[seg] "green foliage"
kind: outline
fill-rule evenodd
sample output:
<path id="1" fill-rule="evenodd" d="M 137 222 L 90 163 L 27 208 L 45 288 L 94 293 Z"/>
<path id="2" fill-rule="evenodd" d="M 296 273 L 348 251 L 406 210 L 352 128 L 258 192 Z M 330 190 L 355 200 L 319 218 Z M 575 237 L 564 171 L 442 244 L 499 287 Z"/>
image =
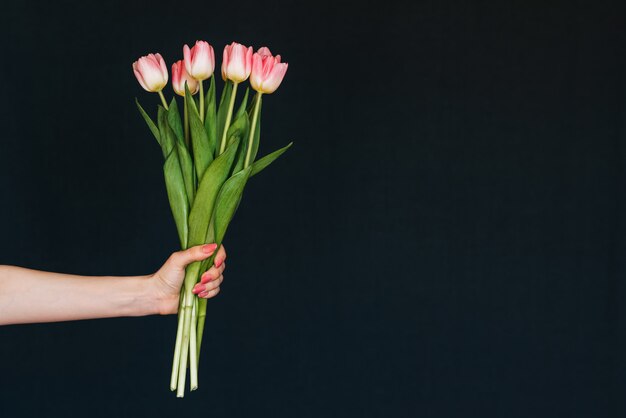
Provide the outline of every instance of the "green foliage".
<path id="1" fill-rule="evenodd" d="M 216 155 L 216 148 L 218 147 L 217 124 L 216 104 L 215 81 L 215 75 L 212 74 L 209 88 L 205 96 L 205 103 L 206 107 L 204 124 L 208 140 L 212 155 Z"/>
<path id="2" fill-rule="evenodd" d="M 165 160 L 163 168 L 168 198 L 182 248 L 213 242 L 221 245 L 229 225 L 241 201 L 244 190 L 249 178 L 261 172 L 288 149 L 292 143 L 267 155 L 255 162 L 260 140 L 261 96 L 257 94 L 252 102 L 248 103 L 249 89 L 247 89 L 241 102 L 232 116 L 230 125 L 225 136 L 226 150 L 218 156 L 230 103 L 234 91 L 232 82 L 226 82 L 217 108 L 215 79 L 213 75 L 205 97 L 205 106 L 200 110 L 198 102 L 190 93 L 187 86 L 185 100 L 189 125 L 186 132 L 176 99 L 172 99 L 168 111 L 159 105 L 155 124 L 136 99 L 136 104 L 140 113 L 161 147 Z M 197 304 L 197 323 L 191 323 L 189 298 L 180 300 L 186 300 L 184 322 L 180 322 L 176 350 L 179 367 L 173 366 L 172 382 L 180 397 L 182 392 L 181 379 L 184 375 L 189 341 L 194 341 L 190 328 L 196 331 L 195 345 L 199 357 L 206 312 L 206 300 L 194 298 L 192 302 Z M 186 270 L 183 292 L 191 298 L 191 289 L 200 276 L 214 261 L 216 253 L 203 261 L 190 264 Z M 243 168 L 249 140 L 250 144 L 250 166 Z M 254 132 L 250 140 L 250 128 L 255 121 Z M 185 138 L 187 131 L 191 140 L 189 145 Z M 191 373 L 198 369 L 191 366 Z"/>
<path id="3" fill-rule="evenodd" d="M 161 144 L 159 130 L 155 124 L 145 111 L 138 101 L 135 97 L 135 101 L 138 109 L 143 118 L 154 136 L 159 144 L 160 146 Z"/>
<path id="4" fill-rule="evenodd" d="M 288 145 L 273 152 L 267 155 L 250 165 L 251 169 L 250 177 L 254 176 L 260 172 L 268 166 L 288 149 L 294 144 L 291 141 Z"/>
<path id="5" fill-rule="evenodd" d="M 245 113 L 238 115 L 231 125 L 227 133 L 228 143 L 230 143 L 236 139 L 240 139 L 242 143 L 239 150 L 234 168 L 233 169 L 233 173 L 237 173 L 243 168 L 247 146 L 249 131 L 249 123 L 247 113 Z"/>
<path id="6" fill-rule="evenodd" d="M 240 105 L 237 111 L 234 115 L 234 118 L 238 118 L 246 113 L 246 108 L 248 100 L 249 92 L 249 88 L 246 88 L 246 90 L 244 96 Z"/>
<path id="7" fill-rule="evenodd" d="M 260 97 L 258 101 L 258 107 L 259 105 L 257 120 L 252 143 L 252 147 L 250 159 L 249 161 L 252 162 L 254 161 L 258 152 L 259 145 L 260 141 L 261 123 L 262 100 Z M 248 112 L 248 115 L 251 126 L 253 122 L 254 105 Z M 255 96 L 254 102 L 257 101 Z M 252 129 L 252 126 L 249 128 Z"/>
<path id="8" fill-rule="evenodd" d="M 184 182 L 186 194 L 188 199 L 189 206 L 193 205 L 195 194 L 195 183 L 194 178 L 193 165 L 191 157 L 188 150 L 183 142 L 179 141 L 176 146 L 176 151 L 178 154 L 179 161 Z"/>
<path id="9" fill-rule="evenodd" d="M 245 169 L 235 174 L 224 183 L 217 198 L 214 217 L 214 235 L 216 243 L 221 244 L 225 235 L 227 228 L 235 213 L 241 200 L 242 195 L 247 181 L 250 175 L 252 167 L 250 166 Z"/>
<path id="10" fill-rule="evenodd" d="M 247 88 L 242 101 L 238 109 L 234 114 L 232 123 L 227 132 L 227 139 L 229 143 L 236 138 L 240 138 L 242 142 L 239 152 L 237 156 L 235 166 L 233 169 L 233 173 L 237 173 L 243 168 L 246 152 L 248 146 L 249 124 L 246 109 L 249 93 L 249 88 Z"/>
<path id="11" fill-rule="evenodd" d="M 206 170 L 213 160 L 213 154 L 204 125 L 200 118 L 197 107 L 186 85 L 186 93 L 185 100 L 187 100 L 191 139 L 193 152 L 194 163 L 198 179 L 202 179 Z"/>
<path id="12" fill-rule="evenodd" d="M 229 104 L 232 93 L 233 85 L 231 81 L 226 81 L 222 92 L 218 110 L 217 113 L 217 140 L 220 141 L 223 135 L 224 128 L 228 111 Z M 215 154 L 216 156 L 219 152 L 220 143 L 218 142 L 216 148 Z"/>
<path id="13" fill-rule="evenodd" d="M 160 138 L 161 140 L 160 142 L 164 158 L 167 158 L 170 154 L 174 146 L 174 134 L 170 135 L 171 130 L 169 127 L 167 120 L 167 112 L 160 104 L 158 107 L 158 113 L 157 120 Z"/>
<path id="14" fill-rule="evenodd" d="M 178 157 L 178 153 L 174 151 L 169 154 L 165 161 L 163 169 L 168 197 L 171 209 L 177 229 L 180 242 L 183 249 L 187 248 L 188 234 L 188 228 L 187 221 L 189 213 L 189 206 L 188 199 L 185 192 L 185 186 Z"/>
<path id="15" fill-rule="evenodd" d="M 204 244 L 212 214 L 216 198 L 222 185 L 228 177 L 239 143 L 238 139 L 225 150 L 225 152 L 216 158 L 207 169 L 199 184 L 194 203 L 189 216 L 189 246 Z"/>
<path id="16" fill-rule="evenodd" d="M 182 143 L 184 143 L 184 135 L 182 122 L 177 103 L 175 98 L 172 98 L 172 100 L 167 111 L 167 120 L 170 127 L 176 136 L 177 139 Z"/>

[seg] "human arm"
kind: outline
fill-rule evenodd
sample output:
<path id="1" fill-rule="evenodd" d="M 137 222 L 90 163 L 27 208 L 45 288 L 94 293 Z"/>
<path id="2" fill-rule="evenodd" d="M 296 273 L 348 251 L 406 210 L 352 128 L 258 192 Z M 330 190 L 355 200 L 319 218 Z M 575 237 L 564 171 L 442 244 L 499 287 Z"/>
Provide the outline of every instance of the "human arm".
<path id="1" fill-rule="evenodd" d="M 192 262 L 204 260 L 212 255 L 215 250 L 215 244 L 208 244 L 173 253 L 157 272 L 149 275 L 120 277 L 110 276 L 82 276 L 47 272 L 12 266 L 0 266 L 0 325 L 40 322 L 49 322 L 125 316 L 141 316 L 157 314 L 163 315 L 177 313 L 180 289 L 184 279 L 185 267 Z M 215 296 L 223 279 L 224 262 L 226 255 L 224 249 L 220 247 L 213 266 L 202 277 L 202 281 L 193 289 L 200 297 L 209 298 Z"/>

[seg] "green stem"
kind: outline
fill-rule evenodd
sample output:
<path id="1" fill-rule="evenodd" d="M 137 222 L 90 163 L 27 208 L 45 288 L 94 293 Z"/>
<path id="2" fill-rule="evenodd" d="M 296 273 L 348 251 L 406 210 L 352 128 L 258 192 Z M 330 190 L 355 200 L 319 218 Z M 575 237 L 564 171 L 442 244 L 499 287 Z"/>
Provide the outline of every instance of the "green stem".
<path id="1" fill-rule="evenodd" d="M 257 123 L 261 102 L 262 93 L 258 92 L 256 96 L 255 106 L 253 116 L 252 124 L 250 128 L 250 132 L 246 154 L 244 162 L 244 169 L 248 167 L 250 163 L 253 141 Z"/>
<path id="2" fill-rule="evenodd" d="M 183 324 L 184 316 L 181 310 L 178 316 L 178 324 L 174 354 L 172 370 L 170 385 L 170 388 L 173 392 L 177 387 L 178 375 L 180 360 L 181 342 L 182 344 Z M 182 310 L 184 297 L 181 297 L 179 304 Z"/>
<path id="3" fill-rule="evenodd" d="M 205 324 L 206 316 L 207 300 L 201 297 L 198 301 L 198 307 L 197 330 L 197 348 L 198 364 L 200 359 L 202 340 L 203 336 L 203 332 Z"/>
<path id="4" fill-rule="evenodd" d="M 183 313 L 184 317 L 183 328 L 183 332 L 181 344 L 180 363 L 178 372 L 177 397 L 184 397 L 187 364 L 189 360 L 192 364 L 191 369 L 197 364 L 197 358 L 189 358 L 191 321 L 193 301 L 194 296 L 192 290 L 197 280 L 200 263 L 196 262 L 187 267 L 184 285 L 185 293 L 183 305 Z M 197 326 L 194 322 L 193 327 Z"/>
<path id="5" fill-rule="evenodd" d="M 202 341 L 203 337 L 203 332 L 205 324 L 207 304 L 207 299 L 199 299 L 198 309 L 197 328 L 197 348 L 198 364 L 200 359 Z M 199 271 L 199 276 L 209 269 L 208 268 L 214 264 L 214 261 L 217 254 L 221 245 L 222 244 L 218 243 L 218 247 L 210 258 L 205 260 L 201 263 L 201 267 Z M 208 235 L 206 241 L 207 242 L 213 242 L 215 238 L 211 235 Z"/>
<path id="6" fill-rule="evenodd" d="M 231 94 L 229 106 L 227 115 L 223 132 L 220 144 L 220 150 L 219 154 L 221 154 L 225 151 L 226 143 L 227 132 L 230 125 L 233 110 L 236 96 L 237 86 L 238 88 L 238 83 L 233 83 L 233 88 Z"/>
<path id="7" fill-rule="evenodd" d="M 161 99 L 163 105 L 166 110 L 168 110 L 168 106 L 165 98 L 162 92 L 163 91 L 158 91 L 158 93 Z"/>
<path id="8" fill-rule="evenodd" d="M 177 397 L 181 398 L 184 397 L 187 364 L 188 360 L 189 346 L 189 340 L 190 336 L 189 332 L 191 321 L 191 306 L 187 304 L 191 298 L 186 292 L 184 301 L 183 312 L 184 321 L 183 324 L 183 333 L 181 347 L 179 371 L 178 372 Z"/>
<path id="9" fill-rule="evenodd" d="M 200 92 L 199 99 L 199 109 L 200 119 L 203 123 L 204 122 L 205 116 L 204 102 L 204 98 L 203 81 L 199 79 L 199 94 Z"/>
<path id="10" fill-rule="evenodd" d="M 196 332 L 197 330 L 196 326 L 197 320 L 197 296 L 192 296 L 193 300 L 193 304 L 191 316 L 190 333 L 190 344 L 189 342 L 190 349 L 189 353 L 190 361 L 190 390 L 192 391 L 198 389 L 198 385 L 197 350 Z"/>
<path id="11" fill-rule="evenodd" d="M 187 101 L 184 97 L 184 135 L 185 143 L 188 149 L 189 149 L 189 124 L 188 105 Z"/>

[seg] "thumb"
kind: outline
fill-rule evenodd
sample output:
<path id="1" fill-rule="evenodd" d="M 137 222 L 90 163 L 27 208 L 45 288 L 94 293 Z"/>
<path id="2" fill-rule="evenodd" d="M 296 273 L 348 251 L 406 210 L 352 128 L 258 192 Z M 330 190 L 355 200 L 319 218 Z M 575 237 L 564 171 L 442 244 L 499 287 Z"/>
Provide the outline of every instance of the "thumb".
<path id="1" fill-rule="evenodd" d="M 186 250 L 179 251 L 172 254 L 167 263 L 172 267 L 179 270 L 184 270 L 187 265 L 197 261 L 201 261 L 211 256 L 215 251 L 218 244 L 212 243 L 210 244 L 200 245 L 192 247 Z"/>

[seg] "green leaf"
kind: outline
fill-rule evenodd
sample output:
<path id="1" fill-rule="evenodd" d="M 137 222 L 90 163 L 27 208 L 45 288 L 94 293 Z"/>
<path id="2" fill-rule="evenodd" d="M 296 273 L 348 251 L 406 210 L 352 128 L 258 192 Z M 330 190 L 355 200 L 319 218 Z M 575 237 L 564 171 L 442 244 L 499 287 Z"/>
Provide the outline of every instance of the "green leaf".
<path id="1" fill-rule="evenodd" d="M 223 135 L 228 109 L 233 87 L 233 83 L 227 80 L 222 91 L 219 107 L 217 113 L 217 141 L 220 141 Z M 219 152 L 219 148 L 220 144 L 218 142 L 216 147 L 216 151 L 215 156 Z"/>
<path id="2" fill-rule="evenodd" d="M 158 117 L 157 119 L 160 136 L 161 141 L 160 141 L 163 154 L 166 159 L 169 156 L 174 146 L 174 135 L 169 135 L 171 130 L 167 121 L 167 112 L 160 104 L 158 107 Z"/>
<path id="3" fill-rule="evenodd" d="M 188 234 L 188 226 L 187 221 L 189 213 L 189 208 L 188 199 L 185 192 L 185 186 L 178 157 L 178 153 L 174 151 L 170 153 L 166 159 L 163 167 L 166 187 L 168 198 L 178 233 L 180 242 L 183 249 L 187 248 Z"/>
<path id="4" fill-rule="evenodd" d="M 233 116 L 233 119 L 237 118 L 245 114 L 246 113 L 246 109 L 249 93 L 249 87 L 247 88 L 240 106 Z"/>
<path id="5" fill-rule="evenodd" d="M 214 206 L 215 200 L 220 189 L 228 177 L 239 143 L 237 139 L 219 156 L 215 159 L 207 169 L 199 184 L 194 203 L 189 216 L 189 246 L 204 244 Z"/>
<path id="6" fill-rule="evenodd" d="M 239 115 L 234 119 L 229 128 L 227 133 L 228 143 L 232 142 L 233 137 L 238 137 L 242 139 L 242 140 L 247 139 L 247 135 L 249 131 L 249 123 L 248 118 L 246 113 Z"/>
<path id="7" fill-rule="evenodd" d="M 252 115 L 252 111 L 253 113 L 255 102 L 256 104 L 257 97 L 259 94 L 257 91 L 255 95 L 253 98 L 253 100 L 251 100 L 246 110 L 249 115 Z"/>
<path id="8" fill-rule="evenodd" d="M 191 138 L 195 168 L 198 178 L 202 179 L 206 170 L 213 160 L 213 154 L 206 131 L 198 113 L 196 105 L 187 87 L 186 88 L 186 93 L 185 100 L 187 100 L 188 106 L 188 112 Z"/>
<path id="9" fill-rule="evenodd" d="M 290 142 L 288 145 L 273 152 L 260 159 L 249 166 L 251 169 L 250 177 L 251 177 L 257 174 L 261 171 L 268 166 L 288 149 L 292 146 L 293 142 Z"/>
<path id="10" fill-rule="evenodd" d="M 208 142 L 213 153 L 215 156 L 217 145 L 217 121 L 216 108 L 215 85 L 215 75 L 211 76 L 210 86 L 205 97 L 205 102 L 206 104 L 204 126 L 207 133 Z"/>
<path id="11" fill-rule="evenodd" d="M 249 124 L 247 113 L 245 112 L 238 116 L 231 125 L 227 133 L 228 143 L 230 143 L 238 137 L 242 143 L 239 150 L 234 168 L 233 169 L 233 173 L 239 172 L 243 167 L 248 144 Z"/>
<path id="12" fill-rule="evenodd" d="M 243 167 L 248 144 L 249 126 L 248 116 L 246 109 L 249 92 L 249 88 L 247 88 L 240 106 L 233 116 L 233 120 L 227 132 L 227 144 L 231 143 L 236 138 L 240 138 L 241 144 L 234 168 L 233 169 L 233 173 L 239 172 Z"/>
<path id="13" fill-rule="evenodd" d="M 159 130 L 155 124 L 140 104 L 137 98 L 135 98 L 135 101 L 137 106 L 140 113 L 144 119 L 150 130 L 156 139 L 160 146 L 161 144 Z"/>
<path id="14" fill-rule="evenodd" d="M 212 215 L 211 217 L 207 232 L 204 243 L 215 243 L 214 228 L 214 218 Z M 200 267 L 199 271 L 199 275 L 201 275 L 209 269 L 209 266 L 213 265 L 214 260 L 217 253 L 216 251 L 212 256 L 202 261 Z"/>
<path id="15" fill-rule="evenodd" d="M 250 166 L 234 175 L 225 182 L 220 191 L 216 202 L 214 218 L 214 232 L 215 242 L 220 246 L 222 242 L 229 224 L 233 217 L 239 205 L 247 181 L 251 173 L 252 166 Z"/>
<path id="16" fill-rule="evenodd" d="M 188 100 L 188 104 L 192 106 L 195 111 L 199 114 L 198 111 L 198 101 L 194 99 L 190 92 L 188 88 L 187 82 L 185 82 L 185 91 L 186 95 L 185 96 L 185 100 Z M 187 99 L 191 99 L 190 101 Z"/>
<path id="17" fill-rule="evenodd" d="M 178 138 L 169 124 L 166 118 L 163 117 L 163 112 L 165 112 L 169 115 L 172 110 L 172 108 L 168 111 L 164 110 L 161 114 L 160 125 L 160 134 L 164 143 L 173 144 L 171 148 L 167 154 L 176 153 L 180 169 L 184 182 L 184 191 L 187 197 L 189 206 L 193 203 L 195 191 L 194 182 L 193 164 L 188 150 L 184 142 L 184 139 Z M 174 105 L 174 113 L 176 114 L 177 110 L 175 102 Z"/>
<path id="18" fill-rule="evenodd" d="M 192 160 L 188 150 L 183 141 L 177 141 L 176 148 L 183 177 L 186 194 L 188 198 L 189 206 L 193 205 L 195 194 L 194 177 Z"/>
<path id="19" fill-rule="evenodd" d="M 184 136 L 183 127 L 179 110 L 177 104 L 175 96 L 171 102 L 168 109 L 167 114 L 167 119 L 169 124 L 171 128 L 175 134 L 178 141 L 184 144 Z"/>

